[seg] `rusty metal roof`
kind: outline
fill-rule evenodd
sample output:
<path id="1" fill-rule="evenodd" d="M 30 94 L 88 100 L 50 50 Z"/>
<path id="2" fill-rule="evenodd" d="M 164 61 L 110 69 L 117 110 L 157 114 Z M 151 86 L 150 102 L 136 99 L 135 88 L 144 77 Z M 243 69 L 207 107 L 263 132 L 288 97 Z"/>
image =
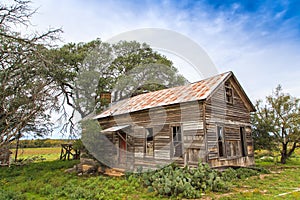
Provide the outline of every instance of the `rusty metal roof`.
<path id="1" fill-rule="evenodd" d="M 93 118 L 95 119 L 104 118 L 104 117 L 113 116 L 134 112 L 151 108 L 168 105 L 206 99 L 214 90 L 218 86 L 222 83 L 224 79 L 233 73 L 231 72 L 226 72 L 194 83 L 182 86 L 166 89 L 160 90 L 139 95 L 126 99 L 119 101 L 114 104 L 109 108 L 100 114 Z"/>

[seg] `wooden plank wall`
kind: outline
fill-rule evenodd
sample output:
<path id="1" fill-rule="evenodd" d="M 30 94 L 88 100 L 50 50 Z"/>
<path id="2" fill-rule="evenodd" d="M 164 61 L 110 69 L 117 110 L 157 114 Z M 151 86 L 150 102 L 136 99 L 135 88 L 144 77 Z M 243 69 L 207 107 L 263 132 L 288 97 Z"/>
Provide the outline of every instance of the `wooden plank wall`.
<path id="1" fill-rule="evenodd" d="M 135 167 L 140 166 L 152 168 L 166 164 L 173 160 L 182 165 L 196 166 L 199 160 L 206 161 L 213 167 L 219 167 L 225 165 L 249 165 L 253 164 L 253 143 L 251 134 L 250 119 L 250 114 L 240 96 L 239 88 L 232 78 L 229 80 L 233 87 L 233 96 L 234 94 L 233 104 L 226 103 L 225 98 L 225 89 L 224 84 L 220 85 L 212 97 L 205 102 L 201 102 L 195 101 L 155 108 L 117 116 L 104 118 L 98 121 L 103 129 L 118 125 L 131 125 L 130 133 L 132 144 L 128 149 L 134 156 L 134 161 Z M 181 126 L 183 132 L 184 150 L 184 155 L 180 158 L 172 158 L 172 135 L 171 126 Z M 153 128 L 154 138 L 154 157 L 148 157 L 144 156 L 145 141 L 145 128 Z M 223 159 L 219 159 L 217 137 L 216 130 L 218 125 L 223 126 L 225 135 L 226 155 Z M 240 127 L 245 127 L 248 158 L 242 158 L 241 156 Z M 205 118 L 203 118 L 203 107 L 205 107 Z M 113 142 L 117 143 L 117 138 Z"/>
<path id="2" fill-rule="evenodd" d="M 134 161 L 136 166 L 140 166 L 152 168 L 158 165 L 162 165 L 167 164 L 174 160 L 178 163 L 183 165 L 185 164 L 196 165 L 199 159 L 203 159 L 205 155 L 205 140 L 203 126 L 203 117 L 202 102 L 195 101 L 181 104 L 176 104 L 158 108 L 136 112 L 129 114 L 106 118 L 98 120 L 103 129 L 118 125 L 131 124 L 131 134 L 133 137 L 134 148 L 127 148 L 134 153 Z M 172 153 L 172 136 L 171 127 L 173 126 L 181 126 L 183 133 L 184 155 L 180 158 L 172 158 L 171 151 Z M 145 128 L 153 128 L 154 138 L 154 157 L 147 157 L 144 155 L 145 141 Z"/>
<path id="3" fill-rule="evenodd" d="M 246 140 L 248 152 L 248 156 L 253 156 L 253 143 L 251 134 L 250 117 L 250 113 L 247 109 L 244 103 L 238 93 L 238 87 L 232 78 L 228 80 L 233 87 L 233 96 L 234 94 L 233 104 L 226 103 L 225 98 L 225 88 L 224 84 L 220 86 L 214 94 L 206 103 L 206 115 L 207 139 L 208 157 L 208 161 L 212 167 L 218 167 L 224 165 L 249 165 L 253 164 L 253 159 L 239 159 L 241 156 L 241 146 L 240 127 L 245 127 L 247 139 Z M 218 125 L 224 127 L 225 141 L 225 148 L 226 156 L 219 159 L 218 151 L 217 128 Z M 243 160 L 247 163 L 240 164 Z M 228 160 L 225 162 L 220 160 Z"/>

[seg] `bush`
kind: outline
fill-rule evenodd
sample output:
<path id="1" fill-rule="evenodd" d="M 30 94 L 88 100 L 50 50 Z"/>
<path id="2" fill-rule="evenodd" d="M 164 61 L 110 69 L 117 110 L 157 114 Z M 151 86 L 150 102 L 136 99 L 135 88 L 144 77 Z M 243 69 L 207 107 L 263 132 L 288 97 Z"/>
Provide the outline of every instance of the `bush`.
<path id="1" fill-rule="evenodd" d="M 27 198 L 19 192 L 15 192 L 6 190 L 0 189 L 0 200 L 22 200 Z"/>
<path id="2" fill-rule="evenodd" d="M 222 179 L 225 181 L 230 181 L 238 179 L 244 179 L 252 176 L 256 176 L 260 174 L 265 174 L 270 173 L 269 170 L 266 169 L 261 167 L 252 167 L 250 168 L 243 167 L 236 169 L 236 170 L 232 168 L 228 168 L 222 172 Z"/>
<path id="3" fill-rule="evenodd" d="M 231 184 L 230 182 L 239 179 L 244 179 L 249 177 L 258 175 L 261 173 L 269 173 L 269 171 L 263 168 L 256 167 L 248 168 L 239 168 L 237 169 L 229 168 L 222 172 L 222 173 L 212 169 L 206 164 L 199 163 L 197 168 L 191 168 L 187 167 L 181 168 L 174 164 L 172 164 L 153 172 L 140 173 L 140 175 L 128 174 L 129 180 L 133 177 L 137 178 L 139 175 L 145 186 L 147 186 L 149 192 L 155 192 L 160 195 L 177 197 L 178 198 L 200 198 L 202 193 L 209 191 L 226 191 L 230 188 Z"/>
<path id="4" fill-rule="evenodd" d="M 190 198 L 197 198 L 201 197 L 201 193 L 208 191 L 221 191 L 228 190 L 228 186 L 224 180 L 220 177 L 218 172 L 212 169 L 206 164 L 199 163 L 197 168 L 191 168 L 187 167 L 181 168 L 174 164 L 169 165 L 159 170 L 153 172 L 143 173 L 143 179 L 144 183 L 148 188 L 150 192 L 154 191 L 160 195 L 172 196 Z"/>

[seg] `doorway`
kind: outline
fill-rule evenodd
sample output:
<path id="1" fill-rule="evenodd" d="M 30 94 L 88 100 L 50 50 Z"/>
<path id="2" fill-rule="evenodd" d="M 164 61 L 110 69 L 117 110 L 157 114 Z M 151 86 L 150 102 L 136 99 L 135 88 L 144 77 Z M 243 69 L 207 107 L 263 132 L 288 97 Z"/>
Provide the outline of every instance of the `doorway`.
<path id="1" fill-rule="evenodd" d="M 126 137 L 126 133 L 122 132 L 119 132 L 119 164 L 122 165 L 126 165 L 127 156 L 126 151 L 127 153 L 127 146 Z"/>

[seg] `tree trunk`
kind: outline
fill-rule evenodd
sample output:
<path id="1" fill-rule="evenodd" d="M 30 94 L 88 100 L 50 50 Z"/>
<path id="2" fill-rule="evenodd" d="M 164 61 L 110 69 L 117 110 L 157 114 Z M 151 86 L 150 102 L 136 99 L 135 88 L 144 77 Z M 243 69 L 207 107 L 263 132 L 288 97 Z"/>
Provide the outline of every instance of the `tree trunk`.
<path id="1" fill-rule="evenodd" d="M 286 161 L 288 157 L 287 152 L 287 143 L 282 142 L 281 158 L 281 162 L 282 164 L 286 164 Z"/>
<path id="2" fill-rule="evenodd" d="M 288 143 L 282 143 L 281 159 L 281 163 L 284 164 L 286 164 L 286 160 L 290 157 L 296 148 L 297 147 L 297 143 L 295 142 L 294 142 L 292 147 L 288 152 L 287 145 L 288 147 Z"/>
<path id="3" fill-rule="evenodd" d="M 288 158 L 286 154 L 282 154 L 281 152 L 281 162 L 282 164 L 286 164 L 286 162 L 287 158 Z"/>

